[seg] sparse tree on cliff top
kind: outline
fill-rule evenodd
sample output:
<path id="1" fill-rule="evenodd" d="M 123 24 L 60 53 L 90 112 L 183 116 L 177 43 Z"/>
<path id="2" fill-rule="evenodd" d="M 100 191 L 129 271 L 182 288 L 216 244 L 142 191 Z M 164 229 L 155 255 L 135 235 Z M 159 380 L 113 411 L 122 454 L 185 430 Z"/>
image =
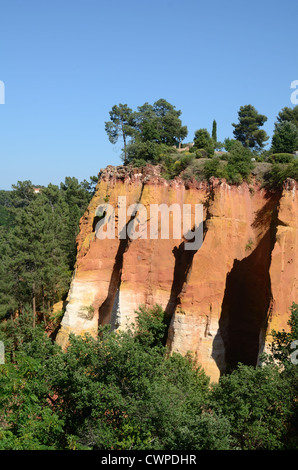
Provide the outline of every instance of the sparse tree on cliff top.
<path id="1" fill-rule="evenodd" d="M 124 164 L 127 160 L 127 154 L 126 150 L 128 138 L 132 136 L 134 132 L 134 114 L 132 110 L 125 104 L 120 104 L 117 106 L 115 104 L 110 112 L 110 121 L 105 122 L 105 129 L 108 135 L 109 139 L 112 144 L 116 144 L 119 138 L 122 137 L 123 141 L 124 149 L 123 147 L 124 155 Z"/>
<path id="2" fill-rule="evenodd" d="M 158 156 L 165 153 L 165 146 L 170 147 L 177 146 L 187 135 L 188 131 L 186 126 L 183 126 L 180 117 L 182 111 L 174 109 L 175 107 L 164 99 L 159 99 L 152 105 L 146 102 L 134 112 L 125 105 L 113 106 L 112 110 L 110 113 L 111 121 L 105 123 L 105 129 L 109 137 L 110 142 L 114 144 L 117 142 L 118 138 L 122 136 L 124 145 L 124 163 L 138 159 L 141 153 L 141 158 L 145 161 L 153 161 L 153 154 Z"/>
<path id="3" fill-rule="evenodd" d="M 261 150 L 264 146 L 266 142 L 269 138 L 264 130 L 259 128 L 264 125 L 268 118 L 264 115 L 259 114 L 257 110 L 251 105 L 246 105 L 240 107 L 238 114 L 239 120 L 238 124 L 233 123 L 232 125 L 234 129 L 233 133 L 236 139 L 241 142 L 243 146 L 252 149 L 257 150 Z"/>

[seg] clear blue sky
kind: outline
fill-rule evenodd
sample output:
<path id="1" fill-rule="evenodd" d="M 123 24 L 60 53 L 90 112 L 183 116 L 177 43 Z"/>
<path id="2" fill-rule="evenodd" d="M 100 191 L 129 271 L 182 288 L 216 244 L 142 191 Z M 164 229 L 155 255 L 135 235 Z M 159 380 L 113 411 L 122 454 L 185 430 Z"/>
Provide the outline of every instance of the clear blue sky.
<path id="1" fill-rule="evenodd" d="M 0 105 L 0 154 L 1 158 L 0 189 L 10 189 L 17 181 L 30 180 L 35 184 L 59 184 L 67 176 L 75 176 L 80 181 L 97 173 L 108 164 L 117 165 L 122 163 L 120 159 L 121 143 L 114 146 L 109 142 L 104 129 L 104 122 L 109 120 L 109 111 L 114 104 L 125 103 L 132 108 L 164 98 L 183 112 L 180 118 L 189 131 L 186 141 L 192 141 L 195 130 L 204 127 L 211 132 L 213 119 L 217 120 L 218 140 L 233 136 L 231 123 L 236 122 L 240 105 L 251 104 L 268 117 L 265 129 L 271 137 L 277 114 L 285 106 L 292 107 L 290 83 L 298 78 L 298 51 L 297 30 L 298 4 L 296 0 L 207 1 L 193 0 L 113 0 L 0 0 L 0 80 L 5 83 L 5 104 Z"/>

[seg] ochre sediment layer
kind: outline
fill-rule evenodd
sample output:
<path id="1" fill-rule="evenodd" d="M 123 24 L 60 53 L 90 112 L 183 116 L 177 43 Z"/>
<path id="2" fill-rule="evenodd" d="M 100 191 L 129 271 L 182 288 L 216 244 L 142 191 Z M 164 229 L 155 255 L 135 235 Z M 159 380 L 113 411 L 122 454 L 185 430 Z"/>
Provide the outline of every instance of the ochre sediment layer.
<path id="1" fill-rule="evenodd" d="M 271 329 L 286 329 L 292 302 L 297 302 L 297 250 L 298 246 L 297 183 L 291 180 L 286 182 L 282 191 L 270 192 L 256 183 L 229 186 L 224 180 L 215 179 L 208 182 L 186 182 L 179 178 L 169 181 L 160 177 L 159 168 L 148 165 L 144 168 L 108 167 L 100 173 L 95 195 L 81 221 L 77 244 L 78 250 L 76 266 L 68 298 L 68 303 L 56 341 L 65 347 L 70 332 L 81 335 L 87 332 L 95 336 L 99 324 L 111 323 L 114 328 L 124 328 L 135 320 L 139 305 L 152 306 L 159 303 L 171 318 L 167 343 L 170 350 L 182 353 L 192 352 L 212 380 L 216 380 L 226 369 L 239 361 L 249 364 L 256 363 Z M 198 251 L 185 250 L 183 234 L 178 238 L 161 239 L 160 232 L 157 239 L 143 239 L 118 238 L 118 196 L 125 196 L 126 206 L 140 202 L 148 213 L 150 204 L 178 204 L 182 208 L 182 204 L 204 204 L 204 242 Z M 115 238 L 100 240 L 95 235 L 97 208 L 106 202 L 115 208 Z M 126 224 L 132 223 L 135 215 L 127 215 Z M 139 230 L 150 226 L 148 216 L 147 225 L 139 226 Z"/>

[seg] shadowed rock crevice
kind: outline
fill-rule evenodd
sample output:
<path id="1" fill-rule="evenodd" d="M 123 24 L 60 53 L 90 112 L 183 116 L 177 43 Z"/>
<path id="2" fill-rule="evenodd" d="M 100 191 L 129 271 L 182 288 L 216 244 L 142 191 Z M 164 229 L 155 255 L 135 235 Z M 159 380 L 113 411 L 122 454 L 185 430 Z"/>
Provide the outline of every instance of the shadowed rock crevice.
<path id="1" fill-rule="evenodd" d="M 265 225 L 269 226 L 267 231 L 251 254 L 242 260 L 235 259 L 232 270 L 228 274 L 226 280 L 226 286 L 219 323 L 219 328 L 225 349 L 225 370 L 220 373 L 228 373 L 236 367 L 239 362 L 246 365 L 257 366 L 259 355 L 263 348 L 272 302 L 271 282 L 270 275 L 271 255 L 275 244 L 278 220 L 278 201 L 275 196 L 257 215 L 253 226 L 260 226 L 267 221 Z"/>
<path id="2" fill-rule="evenodd" d="M 128 250 L 131 240 L 127 234 L 127 230 L 130 223 L 134 220 L 138 213 L 136 213 L 130 217 L 130 219 L 125 226 L 122 231 L 123 233 L 119 234 L 124 237 L 119 239 L 119 244 L 118 249 L 115 257 L 115 261 L 109 283 L 108 293 L 106 299 L 99 308 L 98 325 L 111 324 L 112 314 L 114 303 L 115 303 L 116 295 L 119 289 L 121 283 L 121 279 L 123 263 L 123 259 L 124 253 Z M 143 182 L 140 194 L 138 204 L 142 197 L 143 192 L 144 188 L 144 184 Z"/>
<path id="3" fill-rule="evenodd" d="M 187 250 L 185 247 L 186 241 L 183 241 L 179 246 L 174 248 L 172 252 L 175 258 L 174 274 L 169 300 L 165 309 L 166 319 L 168 327 L 169 329 L 171 322 L 171 320 L 175 312 L 177 307 L 180 303 L 180 298 L 184 291 L 191 273 L 193 263 L 193 259 L 198 250 Z M 214 198 L 214 192 L 213 185 L 210 183 L 210 190 L 205 202 L 204 201 L 205 215 L 202 228 L 203 238 L 203 242 L 204 242 L 208 229 L 208 221 L 211 217 L 210 210 L 210 206 Z M 188 240 L 188 242 L 192 242 L 194 240 Z M 167 342 L 168 335 L 165 342 Z M 192 230 L 194 231 L 194 226 Z"/>

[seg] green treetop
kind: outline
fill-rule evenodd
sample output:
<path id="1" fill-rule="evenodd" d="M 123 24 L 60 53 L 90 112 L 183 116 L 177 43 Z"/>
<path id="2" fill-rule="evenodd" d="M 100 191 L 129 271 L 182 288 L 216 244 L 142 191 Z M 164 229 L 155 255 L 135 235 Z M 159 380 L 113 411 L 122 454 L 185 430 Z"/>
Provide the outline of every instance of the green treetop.
<path id="1" fill-rule="evenodd" d="M 234 130 L 233 132 L 235 139 L 240 141 L 244 147 L 247 147 L 253 150 L 261 150 L 264 146 L 266 142 L 269 138 L 264 130 L 260 129 L 264 124 L 267 120 L 267 116 L 259 114 L 257 110 L 251 105 L 246 105 L 240 107 L 238 114 L 238 124 L 233 123 Z"/>

